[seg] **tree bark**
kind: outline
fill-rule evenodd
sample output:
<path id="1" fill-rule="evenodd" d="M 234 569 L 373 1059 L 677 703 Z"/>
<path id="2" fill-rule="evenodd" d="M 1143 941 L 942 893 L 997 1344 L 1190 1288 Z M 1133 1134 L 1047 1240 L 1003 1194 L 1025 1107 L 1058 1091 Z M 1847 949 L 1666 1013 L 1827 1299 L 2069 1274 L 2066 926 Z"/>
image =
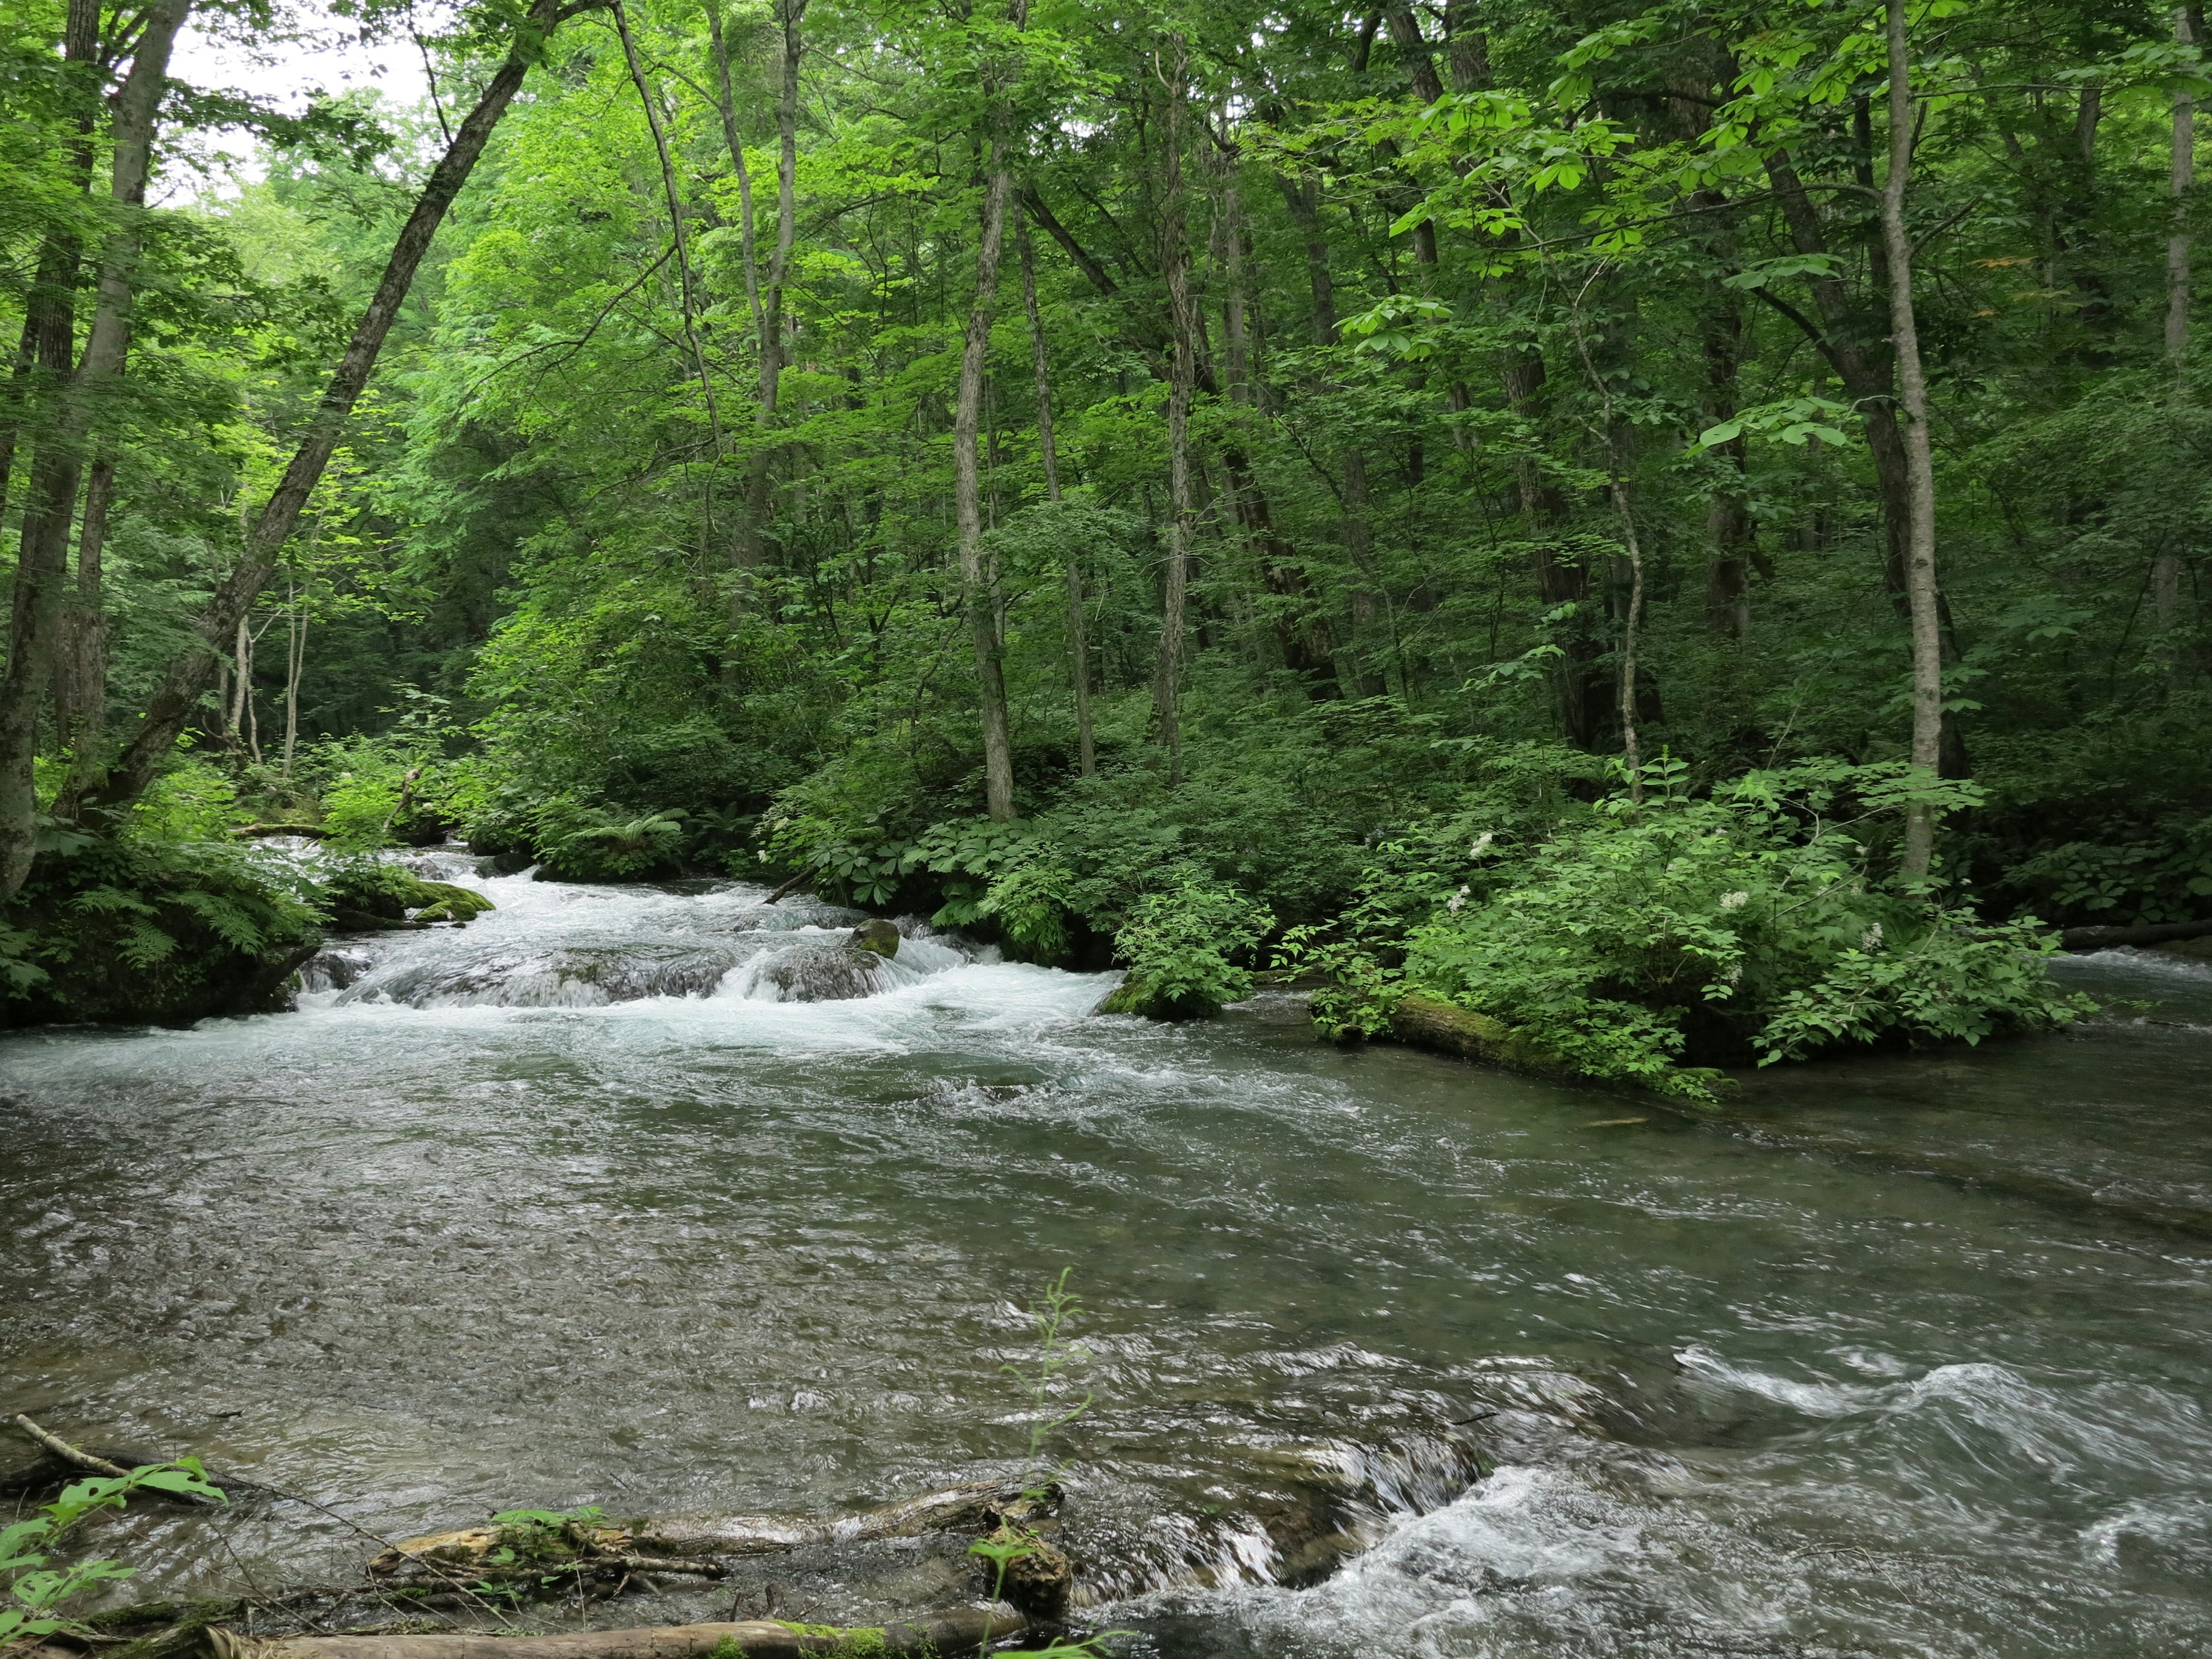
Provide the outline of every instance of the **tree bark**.
<path id="1" fill-rule="evenodd" d="M 711 0 L 707 9 L 710 35 L 710 50 L 719 94 L 718 112 L 739 191 L 741 256 L 750 314 L 757 341 L 763 331 L 763 317 L 757 256 L 755 216 L 750 179 L 742 138 L 738 126 L 729 55 L 724 34 L 720 0 Z"/>
<path id="2" fill-rule="evenodd" d="M 169 665 L 130 744 L 89 804 L 109 811 L 126 805 L 142 793 L 173 748 L 208 680 L 216 651 L 252 607 L 336 448 L 434 236 L 558 21 L 558 0 L 534 0 L 514 42 L 433 173 L 397 240 L 383 276 L 282 480 L 261 514 L 237 564 L 202 613 L 194 641 Z"/>
<path id="3" fill-rule="evenodd" d="M 987 579 L 982 538 L 978 449 L 979 428 L 1011 180 L 1000 135 L 986 138 L 986 185 L 976 261 L 975 295 L 963 343 L 953 432 L 955 503 L 963 601 L 975 657 L 983 736 L 987 811 L 994 822 L 1015 817 L 1001 642 L 992 583 Z"/>
<path id="4" fill-rule="evenodd" d="M 2165 321 L 2165 346 L 2173 379 L 2173 398 L 2178 411 L 2186 395 L 2185 368 L 2190 338 L 2192 247 L 2186 204 L 2194 183 L 2195 107 L 2193 94 L 2185 88 L 2175 91 L 2172 98 L 2169 188 L 2172 219 L 2166 246 L 2167 303 Z M 2176 645 L 2180 620 L 2183 562 L 2181 550 L 2168 541 L 2154 559 L 2152 577 L 2154 617 L 2170 681 L 2178 678 L 2184 663 Z M 2185 46 L 2197 44 L 2190 7 L 2176 7 L 2172 24 L 2175 42 Z"/>
<path id="5" fill-rule="evenodd" d="M 1907 467 L 1908 501 L 1907 587 L 1911 627 L 1912 706 L 1911 764 L 1930 783 L 1941 774 L 1942 729 L 1942 641 L 1937 605 L 1935 489 L 1926 382 L 1918 343 L 1912 289 L 1911 245 L 1904 212 L 1912 167 L 1913 117 L 1906 0 L 1886 0 L 1889 132 L 1888 171 L 1881 196 L 1881 222 L 1887 265 L 1892 333 Z M 1935 809 L 1918 804 L 1908 809 L 1900 874 L 1907 880 L 1925 879 L 1932 866 Z"/>
<path id="6" fill-rule="evenodd" d="M 38 841 L 34 768 L 39 720 L 52 684 L 67 574 L 68 547 L 88 437 L 101 400 L 122 374 L 129 343 L 131 304 L 142 236 L 140 223 L 169 57 L 192 0 L 157 0 L 140 34 L 131 71 L 115 96 L 112 122 L 111 196 L 119 216 L 102 254 L 94 318 L 75 374 L 70 374 L 70 307 L 58 301 L 47 322 L 40 353 L 63 384 L 56 419 L 34 461 L 25 514 L 6 672 L 0 684 L 0 902 L 15 896 L 29 874 Z M 72 51 L 82 45 L 78 3 L 70 12 Z"/>
<path id="7" fill-rule="evenodd" d="M 76 581 L 66 611 L 64 643 L 65 654 L 58 681 L 58 733 L 62 747 L 70 754 L 70 770 L 62 793 L 64 805 L 76 794 L 80 781 L 95 775 L 104 748 L 106 659 L 103 552 L 113 476 L 113 465 L 104 457 L 93 465 L 87 483 L 78 538 Z"/>
<path id="8" fill-rule="evenodd" d="M 719 462 L 724 447 L 712 379 L 695 324 L 696 283 L 690 255 L 683 205 L 673 165 L 656 100 L 647 80 L 622 0 L 615 0 L 611 8 L 630 80 L 638 94 L 659 163 L 679 270 L 680 296 L 679 313 L 684 339 L 702 388 L 714 457 Z M 708 510 L 708 532 L 712 529 L 711 483 Z"/>
<path id="9" fill-rule="evenodd" d="M 1559 543 L 1570 519 L 1566 501 L 1556 486 L 1545 477 L 1534 457 L 1524 453 L 1515 459 L 1522 512 L 1535 546 L 1534 569 L 1540 601 L 1552 611 L 1571 606 L 1575 613 L 1565 620 L 1562 654 L 1547 671 L 1564 736 L 1577 747 L 1589 750 L 1596 744 L 1598 709 L 1601 707 L 1597 641 L 1591 637 L 1587 617 L 1581 614 L 1589 599 L 1589 572 L 1577 558 L 1562 557 Z M 1509 356 L 1504 374 L 1507 398 L 1516 410 L 1533 410 L 1548 384 L 1545 361 L 1540 352 L 1528 348 Z"/>
<path id="10" fill-rule="evenodd" d="M 1187 217 L 1182 150 L 1188 68 L 1188 40 L 1179 33 L 1172 38 L 1167 88 L 1165 152 L 1162 161 L 1162 259 L 1170 300 L 1171 334 L 1168 417 L 1170 508 L 1161 629 L 1155 667 L 1154 713 L 1159 738 L 1168 750 L 1170 787 L 1181 782 L 1182 765 L 1180 696 L 1190 548 L 1195 528 L 1188 423 L 1196 368 L 1189 288 Z"/>
<path id="11" fill-rule="evenodd" d="M 803 42 L 801 27 L 809 0 L 781 0 L 778 11 L 782 43 L 778 116 L 779 150 L 776 234 L 762 304 L 759 349 L 760 392 L 757 418 L 763 438 L 748 471 L 745 558 L 748 564 L 759 562 L 761 529 L 768 520 L 773 453 L 766 438 L 776 418 L 783 356 L 783 301 L 795 230 L 795 182 L 798 100 Z"/>
<path id="12" fill-rule="evenodd" d="M 1040 453 L 1048 501 L 1057 505 L 1061 495 L 1054 425 L 1049 360 L 1037 296 L 1033 250 L 1025 219 L 1017 220 L 1017 240 L 1022 275 L 1024 312 L 1031 338 Z M 1085 777 L 1095 775 L 1096 760 L 1091 707 L 1085 593 L 1078 550 L 1070 544 L 1063 556 L 1070 633 L 1074 711 L 1077 721 L 1079 775 Z"/>
<path id="13" fill-rule="evenodd" d="M 1342 473 L 1340 531 L 1356 575 L 1350 595 L 1352 625 L 1353 679 L 1358 696 L 1382 696 L 1388 689 L 1383 678 L 1369 668 L 1367 654 L 1379 629 L 1379 582 L 1369 512 L 1370 496 L 1364 453 L 1353 445 L 1340 450 L 1338 461 Z M 1320 213 L 1318 184 L 1310 177 L 1296 181 L 1285 175 L 1278 179 L 1284 198 L 1304 240 L 1310 296 L 1311 336 L 1316 347 L 1334 346 L 1340 339 L 1328 241 Z"/>

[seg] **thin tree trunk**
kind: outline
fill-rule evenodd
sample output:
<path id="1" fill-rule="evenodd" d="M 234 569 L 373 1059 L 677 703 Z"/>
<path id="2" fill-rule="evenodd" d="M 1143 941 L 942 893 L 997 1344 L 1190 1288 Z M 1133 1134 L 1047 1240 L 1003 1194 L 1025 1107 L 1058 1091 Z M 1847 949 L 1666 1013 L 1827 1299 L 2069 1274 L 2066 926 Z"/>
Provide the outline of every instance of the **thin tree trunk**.
<path id="1" fill-rule="evenodd" d="M 1721 638 L 1740 641 L 1748 637 L 1750 627 L 1749 582 L 1755 526 L 1749 509 L 1745 477 L 1746 444 L 1741 434 L 1716 448 L 1715 459 L 1729 476 L 1714 489 L 1706 514 L 1709 557 L 1706 602 L 1707 628 Z M 1701 338 L 1707 380 L 1703 414 L 1709 427 L 1733 418 L 1737 410 L 1742 326 L 1741 301 L 1732 291 L 1711 283 Z"/>
<path id="2" fill-rule="evenodd" d="M 1016 231 L 1025 315 L 1031 337 L 1040 452 L 1048 501 L 1056 504 L 1062 499 L 1054 436 L 1048 356 L 1037 296 L 1033 250 L 1025 219 L 1017 218 Z M 1069 617 L 1074 706 L 1078 732 L 1080 775 L 1092 776 L 1096 769 L 1085 591 L 1079 552 L 1070 544 L 1063 557 Z"/>
<path id="3" fill-rule="evenodd" d="M 1007 821 L 1015 816 L 1001 652 L 993 592 L 985 573 L 978 456 L 979 429 L 1010 180 L 1000 142 L 988 139 L 988 174 L 976 265 L 975 296 L 963 343 L 954 425 L 955 504 L 963 603 L 975 655 L 983 734 L 987 809 L 994 821 Z"/>
<path id="4" fill-rule="evenodd" d="M 1366 666 L 1366 655 L 1377 628 L 1379 581 L 1369 514 L 1370 489 L 1364 453 L 1349 446 L 1339 455 L 1343 477 L 1340 528 L 1357 578 L 1350 592 L 1353 638 L 1353 677 L 1358 696 L 1367 698 L 1384 695 L 1388 688 L 1383 678 Z M 1285 175 L 1278 180 L 1285 202 L 1304 240 L 1311 303 L 1311 336 L 1316 347 L 1328 347 L 1339 343 L 1339 322 L 1334 306 L 1329 247 L 1320 214 L 1317 184 L 1310 177 L 1295 181 Z"/>
<path id="5" fill-rule="evenodd" d="M 217 646 L 252 608 L 338 442 L 434 236 L 558 20 L 557 0 L 534 0 L 514 44 L 434 170 L 398 238 L 383 275 L 297 450 L 246 544 L 240 560 L 203 612 L 194 641 L 171 664 L 149 703 L 137 731 L 91 804 L 110 809 L 127 805 L 143 793 L 179 735 L 207 683 Z"/>
<path id="6" fill-rule="evenodd" d="M 711 51 L 720 96 L 718 106 L 726 145 L 739 187 L 741 255 L 750 319 L 757 340 L 763 331 L 763 318 L 757 258 L 754 205 L 749 170 L 737 120 L 729 56 L 724 35 L 720 0 L 711 0 L 708 7 Z"/>
<path id="7" fill-rule="evenodd" d="M 58 688 L 60 743 L 71 755 L 70 774 L 63 791 L 64 800 L 74 793 L 77 780 L 94 774 L 105 741 L 106 646 L 104 606 L 103 550 L 113 474 L 112 464 L 103 456 L 89 471 L 78 538 L 76 583 L 68 610 L 64 635 L 66 654 Z"/>
<path id="8" fill-rule="evenodd" d="M 776 239 L 769 263 L 760 327 L 758 423 L 763 438 L 750 467 L 747 483 L 747 562 L 758 562 L 760 530 L 768 519 L 772 454 L 765 436 L 776 417 L 782 360 L 782 315 L 784 292 L 795 234 L 796 135 L 803 37 L 800 30 L 809 0 L 780 0 L 779 15 L 782 42 L 781 88 L 778 109 L 779 151 Z"/>
<path id="9" fill-rule="evenodd" d="M 1170 787 L 1180 783 L 1182 767 L 1180 696 L 1190 545 L 1195 529 L 1188 422 L 1196 368 L 1189 291 L 1188 244 L 1182 146 L 1188 76 L 1188 44 L 1179 33 L 1172 38 L 1162 174 L 1162 258 L 1170 303 L 1172 342 L 1168 406 L 1170 509 L 1161 631 L 1156 661 L 1154 708 L 1159 738 L 1168 750 Z"/>
<path id="10" fill-rule="evenodd" d="M 1935 493 L 1927 390 L 1912 295 L 1911 244 L 1904 214 L 1912 163 L 1913 122 L 1906 0 L 1886 0 L 1889 132 L 1888 171 L 1881 196 L 1881 227 L 1887 259 L 1892 331 L 1910 491 L 1907 583 L 1911 628 L 1912 708 L 1911 764 L 1927 782 L 1940 775 L 1942 732 L 1942 644 L 1937 602 Z M 1932 865 L 1936 813 L 1930 805 L 1919 805 L 1909 808 L 1900 873 L 1909 881 L 1926 878 Z"/>
<path id="11" fill-rule="evenodd" d="M 1619 710 L 1622 728 L 1623 758 L 1632 802 L 1640 803 L 1643 794 L 1638 724 L 1638 652 L 1644 595 L 1644 574 L 1635 520 L 1616 459 L 1609 489 L 1620 523 L 1632 578 L 1631 597 L 1624 624 L 1620 673 Z"/>
<path id="12" fill-rule="evenodd" d="M 695 313 L 696 286 L 690 257 L 682 199 L 655 96 L 646 78 L 623 4 L 614 0 L 612 11 L 631 81 L 640 100 L 659 161 L 679 271 L 680 299 L 679 309 L 683 334 L 702 388 L 714 461 L 719 465 L 723 452 L 723 440 L 713 381 L 696 329 Z M 714 536 L 713 474 L 710 469 L 702 500 L 703 540 L 710 545 Z"/>
<path id="13" fill-rule="evenodd" d="M 131 307 L 142 234 L 140 222 L 171 51 L 192 0 L 157 0 L 139 35 L 131 71 L 115 96 L 112 122 L 111 197 L 120 216 L 102 253 L 94 318 L 74 374 L 69 374 L 70 308 L 58 305 L 40 354 L 64 381 L 57 417 L 33 464 L 26 512 L 5 678 L 0 684 L 0 902 L 15 896 L 29 874 L 37 843 L 34 767 L 40 713 L 48 700 L 64 595 L 69 544 L 88 438 L 100 398 L 123 373 L 129 342 Z M 78 3 L 70 13 L 72 37 L 81 33 Z"/>
<path id="14" fill-rule="evenodd" d="M 2173 378 L 2173 399 L 2178 413 L 2186 396 L 2185 370 L 2190 334 L 2192 249 L 2191 230 L 2186 220 L 2187 200 L 2194 182 L 2195 105 L 2192 93 L 2182 88 L 2172 94 L 2169 186 L 2172 218 L 2166 249 L 2167 305 L 2165 323 L 2165 345 Z M 2154 560 L 2152 583 L 2154 623 L 2165 653 L 2169 678 L 2178 678 L 2182 665 L 2181 654 L 2174 647 L 2179 624 L 2183 563 L 2180 550 L 2168 542 Z M 2176 7 L 2173 15 L 2173 35 L 2178 45 L 2195 45 L 2193 21 L 2189 7 Z"/>
<path id="15" fill-rule="evenodd" d="M 287 645 L 286 719 L 281 775 L 289 780 L 293 775 L 298 730 L 298 701 L 304 668 L 307 633 L 307 619 L 304 608 L 304 595 L 296 592 L 288 594 L 289 621 Z"/>

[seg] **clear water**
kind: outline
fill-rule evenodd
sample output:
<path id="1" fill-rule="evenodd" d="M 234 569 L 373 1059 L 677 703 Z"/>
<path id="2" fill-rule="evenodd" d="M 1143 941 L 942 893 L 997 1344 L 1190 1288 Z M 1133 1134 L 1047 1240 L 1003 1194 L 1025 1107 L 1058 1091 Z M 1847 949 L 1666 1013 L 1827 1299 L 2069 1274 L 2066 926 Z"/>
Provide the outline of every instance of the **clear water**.
<path id="1" fill-rule="evenodd" d="M 599 1503 L 613 1513 L 836 1512 L 1019 1467 L 1032 1409 L 1000 1367 L 1036 1358 L 1024 1308 L 1064 1266 L 1085 1302 L 1062 1400 L 1094 1402 L 1054 1443 L 1095 1616 L 1163 1656 L 2191 1656 L 2212 1650 L 2212 966 L 2115 953 L 2066 969 L 2100 995 L 2142 1000 L 2063 1039 L 1762 1073 L 1724 1121 L 1693 1126 L 1632 1097 L 1559 1087 L 1398 1050 L 1317 1046 L 1287 998 L 1182 1029 L 1088 1014 L 1108 983 L 911 941 L 872 995 L 824 1003 L 769 1000 L 763 953 L 808 948 L 804 905 L 763 915 L 763 890 L 581 888 L 510 878 L 477 882 L 501 908 L 469 927 L 377 939 L 297 1013 L 173 1030 L 25 1033 L 0 1042 L 0 1401 L 91 1437 L 201 1455 L 311 1498 L 385 1537 L 467 1522 L 496 1506 Z M 129 1543 L 163 1589 L 349 1575 L 371 1545 L 295 1505 L 137 1523 Z M 1291 1582 L 1298 1513 L 1328 1468 L 1358 1486 L 1370 1548 L 1320 1582 Z M 644 963 L 693 994 L 641 995 Z M 1455 1479 L 1471 1447 L 1494 1473 Z"/>

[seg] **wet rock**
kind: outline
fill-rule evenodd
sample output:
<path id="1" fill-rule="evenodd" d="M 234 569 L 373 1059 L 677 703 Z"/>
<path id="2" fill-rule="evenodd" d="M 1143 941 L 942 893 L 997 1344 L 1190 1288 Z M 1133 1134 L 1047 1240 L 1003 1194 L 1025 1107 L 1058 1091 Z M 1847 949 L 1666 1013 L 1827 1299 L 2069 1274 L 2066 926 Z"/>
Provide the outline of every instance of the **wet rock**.
<path id="1" fill-rule="evenodd" d="M 809 945 L 780 951 L 759 962 L 757 983 L 775 988 L 776 1000 L 805 1002 L 851 1000 L 866 997 L 883 988 L 881 957 L 870 950 L 855 950 L 842 945 Z"/>
<path id="2" fill-rule="evenodd" d="M 881 919 L 872 919 L 853 929 L 849 943 L 854 949 L 869 951 L 885 958 L 894 958 L 897 955 L 902 937 L 899 928 L 894 922 Z"/>
<path id="3" fill-rule="evenodd" d="M 301 989 L 307 992 L 343 990 L 356 983 L 374 961 L 370 952 L 356 945 L 322 949 L 301 969 Z"/>
<path id="4" fill-rule="evenodd" d="M 975 1549 L 980 1571 L 980 1588 L 985 1595 L 1005 1601 L 1033 1622 L 1051 1626 L 1064 1621 L 1074 1587 L 1074 1570 L 1066 1554 L 1036 1531 L 1008 1522 L 981 1540 Z"/>

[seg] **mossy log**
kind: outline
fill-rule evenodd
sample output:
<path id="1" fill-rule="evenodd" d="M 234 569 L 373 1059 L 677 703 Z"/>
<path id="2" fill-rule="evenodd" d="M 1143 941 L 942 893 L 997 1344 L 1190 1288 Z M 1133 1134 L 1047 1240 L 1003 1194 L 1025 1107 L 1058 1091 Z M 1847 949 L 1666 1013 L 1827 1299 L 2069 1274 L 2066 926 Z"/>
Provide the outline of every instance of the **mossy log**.
<path id="1" fill-rule="evenodd" d="M 206 1646 L 210 1659 L 709 1659 L 718 1653 L 729 1659 L 920 1659 L 974 1653 L 991 1641 L 1022 1632 L 1026 1621 L 1011 1614 L 961 1608 L 890 1626 L 841 1628 L 759 1620 L 512 1637 L 447 1634 L 304 1636 L 270 1641 L 255 1640 L 219 1626 L 208 1630 Z"/>
<path id="2" fill-rule="evenodd" d="M 1408 992 L 1400 999 L 1392 1012 L 1391 1035 L 1402 1042 L 1521 1071 L 1556 1077 L 1579 1077 L 1578 1068 L 1565 1056 L 1532 1042 L 1498 1018 L 1423 994 Z"/>

